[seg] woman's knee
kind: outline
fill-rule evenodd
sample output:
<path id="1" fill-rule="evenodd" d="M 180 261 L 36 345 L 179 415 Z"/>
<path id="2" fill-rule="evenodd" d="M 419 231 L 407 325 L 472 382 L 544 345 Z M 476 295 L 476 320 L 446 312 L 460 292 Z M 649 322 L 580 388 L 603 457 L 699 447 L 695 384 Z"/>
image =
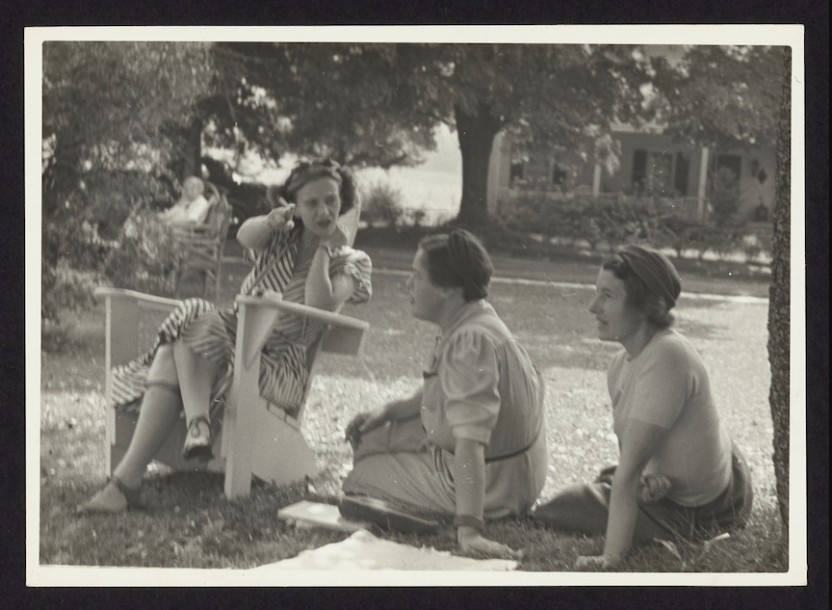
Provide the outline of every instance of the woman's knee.
<path id="1" fill-rule="evenodd" d="M 162 383 L 168 385 L 174 385 L 178 387 L 178 378 L 175 364 L 173 356 L 173 346 L 170 344 L 163 344 L 157 349 L 148 371 L 147 381 L 149 384 L 156 383 Z"/>

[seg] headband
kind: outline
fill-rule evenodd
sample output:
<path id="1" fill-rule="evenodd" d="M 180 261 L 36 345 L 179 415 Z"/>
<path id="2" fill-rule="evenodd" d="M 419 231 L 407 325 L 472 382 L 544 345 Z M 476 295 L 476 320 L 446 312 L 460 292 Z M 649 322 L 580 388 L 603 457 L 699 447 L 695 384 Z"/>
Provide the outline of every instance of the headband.
<path id="1" fill-rule="evenodd" d="M 288 178 L 283 191 L 288 195 L 295 193 L 304 185 L 313 180 L 323 177 L 330 178 L 337 182 L 340 188 L 344 182 L 340 170 L 340 166 L 337 162 L 330 159 L 326 159 L 321 161 L 307 162 L 302 162 L 297 165 Z"/>
<path id="2" fill-rule="evenodd" d="M 674 307 L 681 291 L 681 280 L 677 271 L 669 259 L 658 251 L 630 244 L 617 253 L 636 275 L 642 280 L 649 290 L 661 297 L 665 300 L 669 308 Z"/>

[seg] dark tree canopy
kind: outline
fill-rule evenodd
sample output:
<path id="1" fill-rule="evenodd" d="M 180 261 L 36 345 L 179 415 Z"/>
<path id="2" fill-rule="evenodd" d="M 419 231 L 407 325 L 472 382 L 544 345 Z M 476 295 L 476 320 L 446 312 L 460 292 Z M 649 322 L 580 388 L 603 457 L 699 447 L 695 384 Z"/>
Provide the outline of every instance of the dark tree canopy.
<path id="1" fill-rule="evenodd" d="M 697 144 L 729 148 L 754 146 L 765 143 L 772 144 L 776 142 L 782 78 L 782 48 L 767 46 L 724 46 L 707 45 L 686 47 L 680 62 L 671 62 L 661 59 L 655 62 L 657 72 L 654 81 L 661 98 L 659 114 L 660 121 L 667 124 L 669 133 Z"/>
<path id="2" fill-rule="evenodd" d="M 460 220 L 474 225 L 487 223 L 486 192 L 488 161 L 495 134 L 508 128 L 530 146 L 555 142 L 570 145 L 608 130 L 612 121 L 634 121 L 643 110 L 639 87 L 648 77 L 649 61 L 626 46 L 481 44 L 273 44 L 222 43 L 215 46 L 216 61 L 221 70 L 230 113 L 218 122 L 216 135 L 227 140 L 241 136 L 261 150 L 275 156 L 288 149 L 296 153 L 329 154 L 348 164 L 386 166 L 419 162 L 421 151 L 434 147 L 433 130 L 442 122 L 458 132 L 463 161 L 463 191 Z M 234 135 L 228 126 L 236 124 L 240 132 Z"/>

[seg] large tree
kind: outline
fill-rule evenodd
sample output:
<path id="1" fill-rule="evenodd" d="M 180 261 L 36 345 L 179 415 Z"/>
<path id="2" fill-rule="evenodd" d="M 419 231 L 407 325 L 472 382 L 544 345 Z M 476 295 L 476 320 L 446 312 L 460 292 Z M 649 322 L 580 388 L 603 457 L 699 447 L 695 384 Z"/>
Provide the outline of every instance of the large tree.
<path id="1" fill-rule="evenodd" d="M 71 286 L 64 293 L 56 289 L 59 264 L 64 259 L 73 269 L 89 261 L 90 245 L 84 238 L 83 223 L 96 224 L 96 215 L 106 215 L 118 206 L 116 198 L 124 199 L 125 207 L 140 194 L 127 188 L 104 194 L 99 193 L 102 175 L 116 176 L 132 170 L 134 174 L 160 174 L 174 154 L 174 146 L 164 132 L 170 125 L 186 125 L 191 121 L 197 100 L 209 94 L 214 73 L 207 45 L 195 43 L 99 42 L 53 41 L 43 44 L 42 119 L 43 158 L 42 171 L 43 256 L 42 313 L 45 318 L 55 319 L 62 296 L 73 298 Z"/>
<path id="2" fill-rule="evenodd" d="M 463 160 L 462 197 L 458 221 L 478 226 L 488 222 L 486 200 L 489 159 L 496 134 L 505 128 L 530 145 L 540 146 L 554 142 L 567 146 L 583 146 L 588 136 L 601 144 L 613 121 L 633 121 L 645 111 L 640 86 L 650 78 L 650 60 L 632 47 L 611 45 L 425 44 L 259 44 L 230 43 L 215 46 L 217 64 L 222 67 L 229 112 L 214 125 L 217 134 L 233 135 L 274 154 L 287 150 L 304 153 L 330 154 L 349 164 L 387 166 L 418 162 L 421 151 L 434 145 L 433 130 L 442 122 L 457 131 Z"/>
<path id="3" fill-rule="evenodd" d="M 773 461 L 775 469 L 777 495 L 786 538 L 788 538 L 789 512 L 790 414 L 790 331 L 791 315 L 790 302 L 791 200 L 790 196 L 791 184 L 791 51 L 787 48 L 783 54 L 783 81 L 777 145 L 776 194 L 774 208 L 774 229 L 768 324 L 769 335 L 768 348 L 772 379 L 769 399 L 774 427 L 774 448 Z"/>
<path id="4" fill-rule="evenodd" d="M 778 116 L 781 100 L 780 86 L 782 75 L 782 48 L 769 46 L 730 46 L 702 45 L 676 48 L 678 55 L 672 59 L 656 49 L 652 66 L 655 71 L 651 84 L 655 87 L 657 114 L 657 120 L 667 126 L 666 133 L 694 144 L 722 148 L 751 147 L 763 144 L 774 144 L 778 136 Z"/>

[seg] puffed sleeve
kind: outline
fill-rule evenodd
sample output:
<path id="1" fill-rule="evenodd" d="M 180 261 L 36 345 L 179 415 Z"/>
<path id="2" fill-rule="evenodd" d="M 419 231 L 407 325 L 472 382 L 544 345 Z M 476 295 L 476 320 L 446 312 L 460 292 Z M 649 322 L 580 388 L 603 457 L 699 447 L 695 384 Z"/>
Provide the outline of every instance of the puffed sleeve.
<path id="1" fill-rule="evenodd" d="M 461 331 L 451 340 L 446 348 L 441 365 L 437 371 L 443 392 L 446 398 L 446 414 L 447 420 L 453 431 L 454 438 L 466 438 L 488 444 L 499 414 L 501 399 L 499 392 L 499 370 L 497 350 L 492 341 L 482 333 Z"/>
<path id="2" fill-rule="evenodd" d="M 650 357 L 634 380 L 630 402 L 633 406 L 629 417 L 669 429 L 675 424 L 691 392 L 694 381 L 692 368 L 687 355 L 680 347 L 674 344 L 665 344 L 651 353 Z"/>
<path id="3" fill-rule="evenodd" d="M 348 303 L 358 304 L 366 302 L 370 299 L 372 292 L 371 278 L 372 268 L 371 260 L 367 254 L 359 250 L 355 250 L 348 246 L 343 246 L 333 251 L 329 269 L 331 278 L 338 274 L 347 274 L 356 281 L 356 287 L 352 295 L 347 299 Z"/>

